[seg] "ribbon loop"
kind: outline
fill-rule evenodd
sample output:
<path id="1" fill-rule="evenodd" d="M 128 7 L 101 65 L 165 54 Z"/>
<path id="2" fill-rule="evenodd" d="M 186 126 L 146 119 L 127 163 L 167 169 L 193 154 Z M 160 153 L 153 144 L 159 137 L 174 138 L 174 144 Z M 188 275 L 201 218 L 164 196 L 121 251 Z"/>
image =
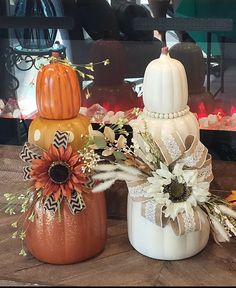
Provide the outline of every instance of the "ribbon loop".
<path id="1" fill-rule="evenodd" d="M 65 132 L 60 132 L 62 131 L 57 130 L 54 137 L 53 141 L 53 145 L 57 148 L 64 147 L 62 148 L 67 148 L 69 137 L 69 133 Z"/>
<path id="2" fill-rule="evenodd" d="M 196 175 L 196 183 L 199 183 L 203 182 L 208 185 L 213 180 L 212 167 L 212 159 L 208 152 L 207 148 L 197 138 L 192 135 L 187 136 L 184 144 L 180 136 L 176 131 L 170 135 L 164 136 L 160 139 L 155 140 L 158 147 L 167 166 L 171 164 L 183 164 L 181 169 L 190 170 L 188 174 L 185 172 L 185 177 Z M 127 182 L 130 197 L 134 201 L 141 202 L 141 215 L 153 223 L 161 227 L 166 227 L 164 226 L 170 223 L 175 234 L 179 236 L 191 232 L 201 230 L 201 213 L 203 213 L 199 206 L 189 204 L 191 205 L 191 209 L 184 209 L 176 215 L 174 217 L 168 214 L 166 204 L 162 204 L 164 198 L 157 199 L 157 197 L 149 197 L 150 194 L 146 188 L 148 184 L 147 180 L 140 179 L 140 181 L 131 182 Z M 187 197 L 191 197 L 192 189 L 192 182 L 190 182 L 189 187 L 190 195 Z M 156 191 L 156 196 L 162 191 Z M 172 201 L 169 197 L 167 201 Z"/>
<path id="3" fill-rule="evenodd" d="M 70 210 L 73 215 L 74 215 L 79 212 L 86 208 L 86 206 L 82 196 L 81 193 L 74 191 L 72 194 L 70 199 L 67 199 L 67 203 Z"/>
<path id="4" fill-rule="evenodd" d="M 212 171 L 212 158 L 210 154 L 208 154 L 205 162 L 202 167 L 198 170 L 198 176 L 203 178 L 203 181 L 209 182 L 209 183 L 214 179 Z"/>
<path id="5" fill-rule="evenodd" d="M 201 218 L 200 213 L 202 213 L 202 212 L 199 207 L 197 207 L 193 209 L 193 213 L 185 213 L 187 212 L 179 213 L 177 216 L 175 220 L 170 220 L 171 225 L 174 232 L 177 236 L 180 236 L 186 234 L 190 232 L 199 231 L 201 228 Z"/>
<path id="6" fill-rule="evenodd" d="M 181 157 L 186 149 L 185 148 L 184 144 L 181 137 L 180 137 L 179 133 L 175 132 L 169 135 L 162 136 L 160 140 L 156 140 L 156 142 L 159 148 L 167 166 L 169 165 Z"/>
<path id="7" fill-rule="evenodd" d="M 40 153 L 41 155 L 43 150 L 37 146 L 33 144 L 26 142 L 23 147 L 21 152 L 20 153 L 20 159 L 27 163 L 31 163 L 33 159 L 39 159 L 41 158 Z"/>
<path id="8" fill-rule="evenodd" d="M 184 165 L 190 168 L 199 168 L 203 166 L 206 160 L 208 153 L 208 151 L 206 147 L 196 138 L 192 135 L 189 135 L 186 139 L 185 144 L 186 150 L 178 161 L 178 162 L 183 163 L 184 163 Z"/>

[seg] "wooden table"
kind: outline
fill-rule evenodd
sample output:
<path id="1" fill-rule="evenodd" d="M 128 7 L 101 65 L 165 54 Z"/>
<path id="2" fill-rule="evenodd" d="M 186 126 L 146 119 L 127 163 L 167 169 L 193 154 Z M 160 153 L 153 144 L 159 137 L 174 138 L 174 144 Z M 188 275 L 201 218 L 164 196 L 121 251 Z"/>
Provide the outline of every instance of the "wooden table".
<path id="1" fill-rule="evenodd" d="M 236 241 L 219 246 L 210 238 L 208 244 L 204 250 L 198 254 L 188 259 L 176 261 L 162 261 L 149 258 L 142 255 L 132 248 L 127 237 L 127 224 L 125 220 L 108 220 L 108 235 L 107 244 L 103 252 L 92 259 L 79 263 L 71 265 L 53 265 L 41 263 L 30 255 L 24 257 L 18 255 L 20 244 L 16 239 L 6 239 L 11 236 L 12 230 L 9 224 L 14 217 L 7 216 L 1 213 L 1 225 L 0 223 L 1 238 L 6 240 L 1 242 L 0 249 L 0 280 L 10 280 L 19 283 L 27 283 L 47 285 L 88 286 L 214 286 L 236 286 Z"/>
<path id="2" fill-rule="evenodd" d="M 127 234 L 127 224 L 126 220 L 114 219 L 108 219 L 108 231 L 107 244 L 103 252 L 92 259 L 79 263 L 71 265 L 53 265 L 42 263 L 37 260 L 29 254 L 24 257 L 18 255 L 21 243 L 17 240 L 10 238 L 13 231 L 10 225 L 18 215 L 10 216 L 0 212 L 0 286 L 19 286 L 35 284 L 39 285 L 96 286 L 214 286 L 236 286 L 236 239 L 232 239 L 231 243 L 224 243 L 220 247 L 210 238 L 208 244 L 204 250 L 197 255 L 188 259 L 176 261 L 165 261 L 155 260 L 144 256 L 134 250 L 129 242 Z M 23 165 L 17 156 L 22 147 L 16 146 L 0 146 L 0 196 L 7 192 L 22 191 L 25 189 L 25 184 L 22 180 L 21 170 Z M 3 197 L 0 197 L 0 203 L 4 202 Z M 113 200 L 110 198 L 107 205 Z M 117 202 L 115 206 L 120 206 Z M 118 188 L 117 193 L 120 193 Z"/>

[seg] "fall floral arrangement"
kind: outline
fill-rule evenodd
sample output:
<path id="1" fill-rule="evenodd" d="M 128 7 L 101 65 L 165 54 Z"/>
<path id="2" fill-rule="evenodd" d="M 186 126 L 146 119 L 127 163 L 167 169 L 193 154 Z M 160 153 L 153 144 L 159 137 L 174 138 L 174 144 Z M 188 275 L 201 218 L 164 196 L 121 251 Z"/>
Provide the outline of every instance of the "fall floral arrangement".
<path id="1" fill-rule="evenodd" d="M 73 153 L 68 142 L 69 133 L 57 131 L 53 143 L 47 151 L 26 142 L 20 156 L 27 165 L 24 169 L 24 179 L 31 181 L 32 185 L 26 193 L 18 196 L 11 194 L 5 194 L 8 204 L 5 213 L 15 214 L 17 205 L 20 205 L 22 214 L 18 220 L 11 224 L 17 230 L 12 234 L 12 238 L 20 238 L 23 242 L 27 228 L 24 223 L 25 219 L 34 221 L 34 212 L 33 208 L 36 200 L 40 199 L 42 206 L 53 213 L 58 213 L 58 221 L 60 221 L 60 205 L 63 197 L 73 215 L 86 208 L 86 204 L 83 200 L 83 193 L 98 193 L 109 188 L 118 180 L 126 181 L 130 195 L 135 201 L 139 201 L 143 204 L 142 216 L 163 228 L 169 221 L 177 235 L 182 235 L 186 233 L 200 229 L 200 219 L 199 208 L 206 213 L 211 226 L 214 239 L 217 243 L 229 241 L 230 237 L 236 234 L 236 213 L 233 208 L 236 198 L 234 192 L 225 199 L 219 197 L 209 192 L 210 183 L 213 178 L 211 168 L 211 158 L 203 144 L 193 136 L 189 135 L 184 143 L 177 133 L 170 135 L 161 141 L 154 140 L 151 134 L 145 129 L 137 132 L 135 137 L 131 139 L 132 145 L 128 144 L 127 139 L 128 134 L 124 126 L 140 112 L 135 108 L 130 114 L 126 114 L 126 118 L 119 119 L 117 123 L 107 126 L 101 123 L 99 129 L 94 130 L 90 124 L 89 135 L 83 136 L 87 143 L 83 149 Z M 19 255 L 26 255 L 23 245 Z"/>
<path id="2" fill-rule="evenodd" d="M 30 222 L 34 222 L 35 214 L 34 208 L 38 199 L 43 207 L 53 215 L 58 214 L 58 221 L 61 221 L 61 211 L 60 206 L 63 199 L 65 199 L 71 213 L 75 214 L 86 208 L 86 204 L 83 199 L 83 193 L 91 193 L 91 168 L 97 163 L 99 156 L 91 149 L 83 149 L 73 153 L 71 146 L 68 145 L 69 135 L 67 132 L 56 131 L 53 142 L 47 151 L 33 144 L 26 142 L 20 154 L 20 158 L 28 165 L 23 168 L 24 176 L 24 180 L 30 180 L 30 187 L 26 192 L 19 195 L 8 193 L 4 195 L 7 201 L 7 205 L 4 212 L 13 215 L 19 212 L 19 206 L 21 214 L 17 220 L 10 225 L 16 229 L 11 238 L 20 238 L 22 241 L 22 248 L 19 255 L 26 255 L 23 242 L 26 236 L 27 226 Z"/>
<path id="3" fill-rule="evenodd" d="M 225 199 L 224 199 L 209 192 L 210 183 L 213 179 L 212 170 L 211 157 L 206 148 L 200 141 L 193 136 L 189 134 L 184 143 L 178 133 L 174 133 L 158 140 L 153 138 L 146 128 L 142 129 L 134 127 L 134 136 L 132 139 L 132 145 L 128 145 L 125 137 L 121 134 L 117 140 L 116 131 L 122 131 L 122 127 L 123 123 L 118 123 L 115 129 L 111 127 L 105 127 L 103 132 L 90 129 L 91 145 L 93 149 L 102 149 L 102 155 L 105 161 L 94 167 L 96 174 L 93 175 L 93 179 L 100 182 L 93 187 L 93 193 L 106 190 L 114 184 L 116 180 L 122 180 L 126 181 L 128 188 L 130 197 L 134 200 L 142 203 L 142 216 L 148 220 L 162 227 L 170 223 L 176 235 L 183 235 L 189 232 L 197 231 L 201 229 L 201 212 L 204 211 L 210 224 L 214 240 L 218 243 L 228 241 L 232 235 L 236 236 L 236 212 L 233 208 L 236 193 L 234 192 Z M 109 163 L 106 162 L 109 155 Z"/>
<path id="4" fill-rule="evenodd" d="M 95 182 L 92 177 L 99 162 L 103 161 L 105 158 L 93 148 L 101 147 L 105 143 L 103 138 L 99 137 L 101 132 L 97 131 L 98 137 L 94 136 L 95 132 L 90 124 L 89 130 L 92 135 L 81 135 L 85 144 L 82 148 L 77 151 L 73 151 L 70 142 L 70 135 L 68 132 L 56 131 L 53 141 L 48 150 L 43 149 L 35 144 L 27 142 L 24 145 L 20 155 L 21 160 L 27 164 L 23 169 L 23 179 L 29 182 L 29 189 L 24 193 L 18 194 L 8 193 L 4 194 L 7 203 L 3 210 L 10 215 L 20 214 L 17 219 L 10 225 L 15 229 L 11 237 L 15 239 L 20 239 L 22 246 L 19 254 L 23 256 L 27 255 L 24 242 L 30 223 L 35 221 L 35 208 L 38 204 L 46 211 L 50 213 L 53 217 L 57 217 L 60 223 L 62 219 L 61 210 L 64 201 L 73 216 L 86 209 L 86 202 L 83 195 L 91 193 L 92 188 Z M 124 120 L 120 119 L 113 127 L 114 130 L 121 134 L 116 146 L 122 148 L 123 144 L 126 139 L 123 134 L 127 135 L 127 131 L 123 127 L 124 122 L 133 117 L 133 112 L 127 112 L 127 119 Z M 99 129 L 104 129 L 104 134 L 107 131 L 113 130 L 101 124 Z M 117 161 L 121 155 L 118 150 L 112 153 L 117 156 Z M 103 154 L 108 155 L 111 153 L 106 153 L 107 149 L 104 149 Z"/>

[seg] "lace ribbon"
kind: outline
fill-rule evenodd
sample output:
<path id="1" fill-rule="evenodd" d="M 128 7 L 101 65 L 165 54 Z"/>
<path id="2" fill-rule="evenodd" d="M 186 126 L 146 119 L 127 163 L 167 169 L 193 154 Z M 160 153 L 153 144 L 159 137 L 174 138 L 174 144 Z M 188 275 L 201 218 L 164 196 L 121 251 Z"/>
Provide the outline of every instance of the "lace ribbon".
<path id="1" fill-rule="evenodd" d="M 174 162 L 184 164 L 184 167 L 198 170 L 198 177 L 201 181 L 210 183 L 213 179 L 212 168 L 212 161 L 211 156 L 208 152 L 207 148 L 195 137 L 191 135 L 187 137 L 184 144 L 178 132 L 175 132 L 170 135 L 160 138 L 162 139 L 155 140 L 161 152 L 166 164 L 168 166 Z M 201 230 L 201 220 L 200 214 L 202 211 L 199 206 L 192 208 L 193 213 L 187 212 L 179 213 L 174 220 L 166 217 L 163 212 L 164 206 L 160 204 L 152 198 L 146 196 L 146 192 L 144 188 L 147 183 L 143 183 L 139 182 L 131 182 L 127 183 L 130 197 L 135 201 L 142 202 L 142 206 L 141 213 L 143 217 L 156 224 L 163 227 L 170 222 L 173 229 L 176 235 L 182 235 L 191 232 Z"/>
<path id="2" fill-rule="evenodd" d="M 130 187 L 128 186 L 129 193 L 133 201 L 142 202 L 141 209 L 141 215 L 148 220 L 154 224 L 159 225 L 157 226 L 164 227 L 170 223 L 174 232 L 178 236 L 180 236 L 190 232 L 199 231 L 201 228 L 201 215 L 202 211 L 199 206 L 193 208 L 193 213 L 185 213 L 187 212 L 179 213 L 174 220 L 169 217 L 165 217 L 164 212 L 163 214 L 164 205 L 158 204 L 155 200 L 146 198 L 145 195 L 146 192 L 144 191 L 143 186 Z"/>

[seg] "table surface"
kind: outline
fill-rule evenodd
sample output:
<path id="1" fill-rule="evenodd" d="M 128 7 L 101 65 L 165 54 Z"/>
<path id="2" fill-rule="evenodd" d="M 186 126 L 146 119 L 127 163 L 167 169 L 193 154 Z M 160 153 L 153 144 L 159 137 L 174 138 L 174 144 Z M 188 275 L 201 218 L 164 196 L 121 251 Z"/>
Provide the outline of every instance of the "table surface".
<path id="1" fill-rule="evenodd" d="M 40 262 L 30 255 L 24 257 L 18 255 L 20 244 L 18 240 L 8 238 L 12 235 L 12 229 L 9 224 L 14 220 L 15 216 L 8 216 L 1 213 L 1 218 L 0 225 L 2 241 L 0 247 L 0 279 L 21 283 L 29 283 L 43 285 L 94 286 L 203 286 L 236 286 L 236 241 L 234 240 L 219 247 L 211 238 L 203 251 L 192 257 L 184 260 L 172 261 L 162 261 L 149 258 L 142 255 L 132 248 L 129 242 L 127 235 L 127 222 L 124 220 L 116 220 L 108 219 L 108 235 L 106 247 L 99 255 L 89 260 L 79 263 L 71 265 L 53 265 Z"/>
<path id="2" fill-rule="evenodd" d="M 232 239 L 230 243 L 223 243 L 221 247 L 215 243 L 211 237 L 205 249 L 198 254 L 188 259 L 175 261 L 164 261 L 152 259 L 142 255 L 135 250 L 129 242 L 127 234 L 127 220 L 108 219 L 107 242 L 104 250 L 98 256 L 80 263 L 69 265 L 51 265 L 40 262 L 29 254 L 24 257 L 18 255 L 21 245 L 20 241 L 11 238 L 14 229 L 9 225 L 17 218 L 17 215 L 9 216 L 0 211 L 0 286 L 6 285 L 11 286 L 27 286 L 32 284 L 56 286 L 172 286 L 236 286 L 236 238 Z M 21 148 L 17 146 L 0 146 L 0 204 L 4 202 L 2 195 L 6 192 L 23 191 L 25 188 L 21 173 L 22 167 L 22 163 L 18 158 L 18 154 Z"/>

